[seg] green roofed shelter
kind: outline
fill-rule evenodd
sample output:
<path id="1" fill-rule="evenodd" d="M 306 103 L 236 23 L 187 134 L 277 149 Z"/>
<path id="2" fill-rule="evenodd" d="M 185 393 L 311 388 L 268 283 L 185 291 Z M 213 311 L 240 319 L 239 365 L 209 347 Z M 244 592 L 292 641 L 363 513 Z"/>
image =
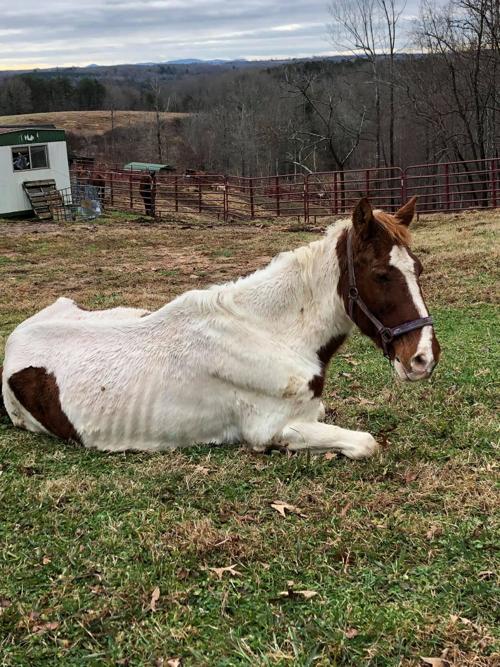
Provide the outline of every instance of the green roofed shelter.
<path id="1" fill-rule="evenodd" d="M 172 165 L 155 163 L 139 162 L 130 162 L 125 165 L 124 169 L 128 170 L 137 171 L 143 171 L 166 172 L 172 172 L 176 170 Z"/>
<path id="2" fill-rule="evenodd" d="M 70 188 L 70 178 L 65 131 L 51 126 L 26 126 L 0 125 L 0 215 L 20 215 L 32 212 L 32 206 L 25 191 L 24 184 L 35 181 L 53 181 L 56 189 L 60 190 Z"/>

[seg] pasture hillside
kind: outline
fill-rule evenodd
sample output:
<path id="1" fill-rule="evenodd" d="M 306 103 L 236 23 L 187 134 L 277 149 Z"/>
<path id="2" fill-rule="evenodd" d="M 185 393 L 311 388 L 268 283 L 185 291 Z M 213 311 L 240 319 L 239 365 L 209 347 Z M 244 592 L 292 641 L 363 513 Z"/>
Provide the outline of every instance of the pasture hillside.
<path id="1" fill-rule="evenodd" d="M 111 131 L 112 127 L 111 111 L 67 111 L 23 114 L 0 116 L 0 125 L 20 125 L 53 124 L 60 128 L 70 132 L 82 135 L 100 135 Z M 114 128 L 128 128 L 140 124 L 152 124 L 156 122 L 156 112 L 140 111 L 114 111 Z M 170 123 L 189 116 L 189 114 L 181 113 L 170 113 L 162 112 L 160 115 L 162 122 Z"/>
<path id="2" fill-rule="evenodd" d="M 2 665 L 258 666 L 491 667 L 500 665 L 495 597 L 498 592 L 498 434 L 495 409 L 498 383 L 498 255 L 493 241 L 500 225 L 500 210 L 423 217 L 415 224 L 414 249 L 424 264 L 423 286 L 443 350 L 441 363 L 429 383 L 397 384 L 380 352 L 356 334 L 331 362 L 324 396 L 328 421 L 372 432 L 383 447 L 373 460 L 356 462 L 331 456 L 254 456 L 241 447 L 201 447 L 165 454 L 104 454 L 14 429 L 7 418 L 0 418 L 0 652 Z M 123 304 L 155 308 L 185 290 L 231 279 L 264 265 L 275 253 L 313 240 L 318 234 L 280 224 L 235 226 L 187 216 L 180 222 L 147 223 L 133 215 L 114 214 L 90 224 L 0 223 L 0 360 L 6 337 L 19 322 L 63 294 L 92 309 Z"/>
<path id="3" fill-rule="evenodd" d="M 185 151 L 180 147 L 182 122 L 191 115 L 184 113 L 159 113 L 158 121 L 155 112 L 141 111 L 115 111 L 113 121 L 110 110 L 106 111 L 67 111 L 0 116 L 0 125 L 41 124 L 53 124 L 66 131 L 69 152 L 121 165 L 134 160 L 152 162 L 158 161 L 177 164 Z M 158 140 L 161 145 L 161 155 L 159 151 Z M 160 138 L 158 139 L 158 122 Z"/>

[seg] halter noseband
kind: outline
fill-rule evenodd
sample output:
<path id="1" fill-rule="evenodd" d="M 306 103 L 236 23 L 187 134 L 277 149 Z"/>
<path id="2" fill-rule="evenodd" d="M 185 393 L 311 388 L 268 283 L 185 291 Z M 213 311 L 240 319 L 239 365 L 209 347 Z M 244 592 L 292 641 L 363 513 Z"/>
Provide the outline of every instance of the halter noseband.
<path id="1" fill-rule="evenodd" d="M 433 320 L 430 316 L 409 321 L 394 327 L 385 327 L 369 309 L 360 296 L 356 284 L 352 246 L 352 238 L 353 232 L 349 231 L 347 237 L 347 256 L 349 289 L 348 293 L 349 309 L 349 317 L 354 323 L 353 316 L 353 310 L 355 303 L 376 328 L 377 334 L 380 335 L 384 356 L 389 358 L 389 353 L 388 346 L 396 338 L 413 330 L 422 328 L 426 326 L 433 325 Z"/>

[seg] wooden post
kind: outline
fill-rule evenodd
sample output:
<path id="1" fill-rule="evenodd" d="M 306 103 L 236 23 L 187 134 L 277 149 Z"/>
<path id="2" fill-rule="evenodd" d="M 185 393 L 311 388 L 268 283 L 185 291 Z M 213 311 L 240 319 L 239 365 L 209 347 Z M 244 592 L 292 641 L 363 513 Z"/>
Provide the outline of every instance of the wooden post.
<path id="1" fill-rule="evenodd" d="M 444 165 L 445 169 L 445 187 L 446 205 L 446 209 L 449 210 L 450 208 L 450 198 L 449 177 L 449 166 L 447 163 Z"/>
<path id="2" fill-rule="evenodd" d="M 201 177 L 198 177 L 198 209 L 201 214 L 202 208 L 202 192 Z"/>
<path id="3" fill-rule="evenodd" d="M 132 178 L 133 180 L 132 172 L 129 177 L 129 200 L 130 208 L 132 211 L 133 207 L 133 183 Z"/>
<path id="4" fill-rule="evenodd" d="M 174 180 L 174 192 L 175 206 L 175 210 L 177 213 L 179 209 L 178 190 L 178 177 L 179 176 L 175 175 Z"/>
<path id="5" fill-rule="evenodd" d="M 110 181 L 109 179 L 110 185 L 110 201 L 112 208 L 114 205 L 114 173 L 112 170 L 110 173 Z"/>
<path id="6" fill-rule="evenodd" d="M 249 187 L 250 203 L 250 207 L 251 219 L 254 219 L 254 195 L 253 178 L 250 178 Z"/>
<path id="7" fill-rule="evenodd" d="M 223 213 L 224 221 L 227 221 L 229 213 L 229 184 L 227 176 L 224 176 L 224 206 Z"/>
<path id="8" fill-rule="evenodd" d="M 304 222 L 306 225 L 309 221 L 309 191 L 308 174 L 304 175 L 303 195 L 304 203 L 303 201 L 304 209 Z"/>
<path id="9" fill-rule="evenodd" d="M 494 157 L 491 161 L 491 197 L 492 207 L 496 209 L 497 203 L 497 162 Z"/>
<path id="10" fill-rule="evenodd" d="M 278 174 L 275 178 L 276 199 L 276 213 L 279 218 L 280 216 L 280 192 L 279 181 L 279 177 Z"/>

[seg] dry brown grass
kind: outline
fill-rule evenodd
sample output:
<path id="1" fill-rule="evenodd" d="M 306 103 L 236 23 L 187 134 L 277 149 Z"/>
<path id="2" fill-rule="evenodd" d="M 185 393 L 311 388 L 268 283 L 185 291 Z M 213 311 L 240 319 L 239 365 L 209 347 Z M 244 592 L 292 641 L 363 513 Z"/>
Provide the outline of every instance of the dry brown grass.
<path id="1" fill-rule="evenodd" d="M 104 134 L 112 129 L 111 111 L 62 111 L 60 112 L 51 112 L 0 116 L 0 125 L 17 125 L 54 124 L 58 128 L 84 135 Z M 139 124 L 148 124 L 156 122 L 156 112 L 138 111 L 114 111 L 114 123 L 116 128 L 133 126 Z M 164 112 L 160 114 L 162 122 L 172 122 L 178 119 L 186 118 L 190 114 L 182 113 L 169 113 Z"/>

